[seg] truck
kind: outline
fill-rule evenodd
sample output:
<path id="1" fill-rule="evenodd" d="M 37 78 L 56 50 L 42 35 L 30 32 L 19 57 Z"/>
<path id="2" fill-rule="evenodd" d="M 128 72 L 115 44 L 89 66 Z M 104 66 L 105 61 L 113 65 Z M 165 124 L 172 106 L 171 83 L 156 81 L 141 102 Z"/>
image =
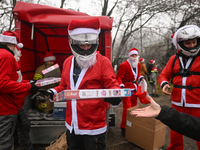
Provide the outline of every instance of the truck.
<path id="1" fill-rule="evenodd" d="M 96 17 L 100 18 L 101 30 L 99 37 L 99 46 L 97 51 L 101 54 L 112 60 L 111 37 L 111 32 L 112 28 L 113 18 L 108 16 L 91 16 L 85 13 L 80 12 L 71 10 L 65 9 L 42 5 L 24 2 L 18 1 L 17 2 L 13 10 L 13 14 L 15 22 L 15 32 L 17 32 L 20 40 L 23 44 L 23 48 L 21 50 L 22 56 L 19 62 L 20 68 L 24 79 L 29 80 L 33 79 L 35 71 L 38 66 L 42 65 L 44 56 L 46 52 L 52 52 L 56 57 L 56 62 L 59 66 L 62 73 L 62 69 L 64 60 L 72 54 L 68 40 L 68 26 L 69 22 L 73 19 L 91 19 Z M 65 119 L 61 120 L 55 119 L 51 120 L 39 119 L 30 119 L 31 125 L 30 136 L 33 144 L 48 144 L 54 140 L 58 135 L 66 130 L 65 123 Z M 108 104 L 107 105 L 108 109 L 107 114 L 107 123 L 111 126 L 115 125 L 115 121 L 113 108 Z M 25 97 L 25 102 L 23 108 L 27 113 L 34 105 L 31 99 L 31 94 Z"/>

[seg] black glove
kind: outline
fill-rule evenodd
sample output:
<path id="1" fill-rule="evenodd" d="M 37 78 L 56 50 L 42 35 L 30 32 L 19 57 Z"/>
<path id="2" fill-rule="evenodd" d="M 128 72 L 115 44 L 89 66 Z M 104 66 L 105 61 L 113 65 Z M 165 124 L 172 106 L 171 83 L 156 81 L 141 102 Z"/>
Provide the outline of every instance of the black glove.
<path id="1" fill-rule="evenodd" d="M 39 92 L 31 97 L 31 99 L 34 99 L 38 101 L 44 101 L 50 98 L 51 99 L 53 100 L 53 95 L 54 95 L 53 91 L 49 90 L 45 90 L 41 88 L 41 89 L 38 90 Z"/>
<path id="2" fill-rule="evenodd" d="M 126 87 L 123 85 L 120 86 L 122 90 L 123 89 Z"/>
<path id="3" fill-rule="evenodd" d="M 34 84 L 38 81 L 36 80 L 32 80 L 30 81 L 31 87 L 30 92 L 34 94 L 41 88 L 39 87 Z"/>
<path id="4" fill-rule="evenodd" d="M 105 98 L 104 101 L 109 103 L 113 105 L 119 105 L 120 103 L 123 99 L 123 97 L 115 97 L 113 98 Z"/>

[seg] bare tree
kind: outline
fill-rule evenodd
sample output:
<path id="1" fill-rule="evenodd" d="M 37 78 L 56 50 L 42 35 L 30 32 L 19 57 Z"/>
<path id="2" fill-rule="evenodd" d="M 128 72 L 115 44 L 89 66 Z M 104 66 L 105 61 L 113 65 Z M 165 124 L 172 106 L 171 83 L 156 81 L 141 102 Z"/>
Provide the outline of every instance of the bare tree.
<path id="1" fill-rule="evenodd" d="M 155 56 L 161 56 L 157 58 L 166 59 L 163 61 L 163 65 L 169 57 L 176 52 L 171 42 L 171 38 L 170 35 L 174 32 L 180 27 L 187 24 L 195 24 L 200 25 L 199 13 L 200 13 L 200 1 L 182 0 L 177 1 L 165 0 L 125 0 L 100 0 L 98 1 L 92 2 L 92 6 L 95 3 L 101 5 L 102 9 L 99 10 L 102 12 L 95 12 L 98 14 L 114 17 L 113 28 L 112 32 L 113 34 L 112 46 L 114 57 L 113 61 L 113 65 L 119 65 L 124 58 L 127 57 L 128 50 L 133 47 L 141 47 L 141 51 L 144 47 L 147 53 L 141 53 L 141 56 L 145 57 L 148 59 L 154 59 Z M 1 33 L 6 30 L 14 30 L 14 24 L 12 15 L 12 11 L 16 3 L 16 0 L 6 1 L 8 0 L 0 0 L 0 31 Z M 170 19 L 167 27 L 163 27 L 159 22 L 159 17 L 161 21 L 165 19 L 160 17 L 166 15 Z M 66 3 L 70 3 L 70 1 L 61 0 L 60 8 L 64 7 Z M 79 11 L 79 8 L 73 8 L 73 10 Z M 73 0 L 73 2 L 79 2 L 79 0 Z M 32 2 L 32 0 L 25 0 L 28 2 Z M 38 0 L 37 3 L 43 3 L 39 0 Z M 167 47 L 163 45 L 167 43 Z"/>
<path id="2" fill-rule="evenodd" d="M 152 19 L 158 14 L 169 11 L 172 9 L 171 5 L 166 1 L 153 2 L 153 4 L 151 0 L 141 0 L 131 1 L 128 0 L 122 4 L 125 4 L 117 7 L 120 9 L 120 16 L 118 20 L 119 21 L 114 24 L 117 24 L 116 27 L 117 28 L 114 36 L 112 46 L 115 52 L 115 58 L 114 56 L 113 66 L 115 65 L 119 65 L 119 60 L 125 56 L 127 55 L 127 50 L 128 50 L 135 45 L 130 44 L 133 40 L 137 40 L 138 36 L 134 36 L 134 34 L 142 28 L 145 28 Z M 116 41 L 120 41 L 117 47 L 116 46 Z M 142 16 L 142 24 L 139 22 L 141 18 Z"/>
<path id="3" fill-rule="evenodd" d="M 171 18 L 172 22 L 171 21 L 171 26 L 168 30 L 167 32 L 172 34 L 179 28 L 185 25 L 190 24 L 194 24 L 198 26 L 200 26 L 200 17 L 199 19 L 200 13 L 200 1 L 176 1 L 178 2 L 174 3 L 174 9 L 168 12 L 168 14 Z M 176 53 L 176 50 L 174 46 L 171 41 L 172 41 L 170 34 L 166 34 L 165 32 L 165 41 L 167 41 L 167 45 L 169 45 L 163 49 L 162 50 L 163 53 L 160 55 L 162 60 L 157 60 L 160 62 L 161 66 L 165 66 L 165 65 L 171 56 Z M 163 55 L 164 54 L 166 55 Z"/>
<path id="4" fill-rule="evenodd" d="M 16 4 L 16 0 L 9 0 L 11 1 L 5 0 L 1 0 L 0 3 L 0 33 L 4 32 L 6 30 L 14 30 L 14 19 L 12 13 L 13 10 Z M 34 0 L 27 0 L 27 2 L 31 2 Z M 38 4 L 40 1 L 41 0 L 38 0 Z"/>
<path id="5" fill-rule="evenodd" d="M 64 8 L 63 7 L 65 0 L 61 0 L 61 4 L 60 8 Z"/>

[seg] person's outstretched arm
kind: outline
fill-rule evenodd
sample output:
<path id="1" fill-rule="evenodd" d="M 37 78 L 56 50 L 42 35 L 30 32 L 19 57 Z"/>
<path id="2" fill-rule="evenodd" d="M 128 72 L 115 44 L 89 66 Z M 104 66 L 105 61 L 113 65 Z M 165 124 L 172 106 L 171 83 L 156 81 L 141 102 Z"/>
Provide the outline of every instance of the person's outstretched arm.
<path id="1" fill-rule="evenodd" d="M 171 108 L 167 106 L 161 106 L 154 101 L 149 95 L 148 97 L 151 103 L 151 105 L 147 107 L 139 109 L 137 109 L 131 112 L 132 115 L 136 115 L 138 117 L 154 117 L 159 120 L 166 125 L 171 129 L 179 133 L 189 137 L 195 140 L 196 140 L 200 141 L 200 118 L 188 115 L 188 114 L 183 113 L 179 112 L 173 108 Z"/>

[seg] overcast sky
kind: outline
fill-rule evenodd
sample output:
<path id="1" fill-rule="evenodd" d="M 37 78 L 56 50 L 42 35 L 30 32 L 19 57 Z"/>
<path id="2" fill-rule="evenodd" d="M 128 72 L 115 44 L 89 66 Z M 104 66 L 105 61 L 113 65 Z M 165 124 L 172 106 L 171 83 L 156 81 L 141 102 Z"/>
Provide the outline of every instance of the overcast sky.
<path id="1" fill-rule="evenodd" d="M 101 15 L 101 9 L 100 4 L 97 3 L 100 1 L 88 0 L 66 0 L 64 7 L 66 9 L 67 9 L 71 8 L 75 10 L 79 9 L 80 12 L 83 12 L 88 14 L 92 16 L 97 16 Z M 41 2 L 39 2 L 49 6 L 57 7 L 59 8 L 61 4 L 61 0 L 41 0 Z M 37 0 L 34 1 L 37 2 Z"/>

